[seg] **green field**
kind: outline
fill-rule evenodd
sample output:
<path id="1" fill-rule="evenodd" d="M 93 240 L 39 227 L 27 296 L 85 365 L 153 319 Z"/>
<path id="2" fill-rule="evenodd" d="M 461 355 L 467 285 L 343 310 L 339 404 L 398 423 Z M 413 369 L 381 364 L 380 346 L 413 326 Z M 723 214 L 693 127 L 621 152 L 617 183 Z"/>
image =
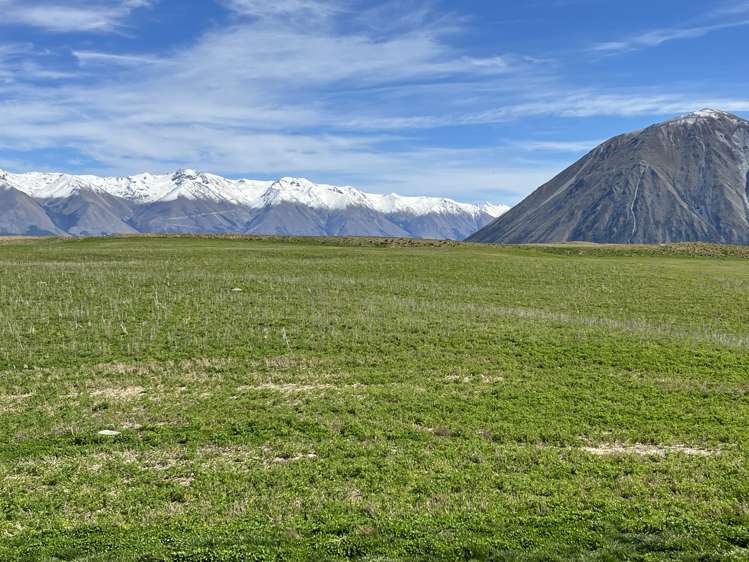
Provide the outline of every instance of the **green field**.
<path id="1" fill-rule="evenodd" d="M 749 554 L 749 249 L 698 246 L 640 248 L 581 246 L 511 248 L 379 240 L 284 240 L 152 237 L 78 240 L 6 240 L 0 247 L 0 560 L 173 561 L 313 560 L 748 560 Z"/>

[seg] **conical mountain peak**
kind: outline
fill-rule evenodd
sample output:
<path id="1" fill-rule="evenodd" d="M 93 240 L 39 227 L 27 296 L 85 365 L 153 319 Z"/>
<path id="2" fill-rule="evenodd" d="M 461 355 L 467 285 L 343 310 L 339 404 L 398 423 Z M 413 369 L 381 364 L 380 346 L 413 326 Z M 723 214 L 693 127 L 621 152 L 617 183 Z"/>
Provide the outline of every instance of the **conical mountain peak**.
<path id="1" fill-rule="evenodd" d="M 714 109 L 704 109 L 611 139 L 541 187 L 513 209 L 471 237 L 472 241 L 508 243 L 538 243 L 584 241 L 604 243 L 662 243 L 695 241 L 749 245 L 749 122 L 735 115 Z"/>

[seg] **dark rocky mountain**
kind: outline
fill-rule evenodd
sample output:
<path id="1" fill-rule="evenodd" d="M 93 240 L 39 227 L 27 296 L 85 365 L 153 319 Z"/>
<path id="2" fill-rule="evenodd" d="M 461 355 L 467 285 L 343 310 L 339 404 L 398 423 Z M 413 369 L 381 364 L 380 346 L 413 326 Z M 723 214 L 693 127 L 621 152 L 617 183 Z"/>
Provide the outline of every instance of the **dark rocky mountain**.
<path id="1" fill-rule="evenodd" d="M 57 227 L 44 210 L 36 201 L 24 193 L 11 187 L 0 178 L 0 235 L 44 236 L 53 235 L 63 235 L 66 233 Z"/>
<path id="2" fill-rule="evenodd" d="M 371 236 L 418 237 L 389 220 L 383 213 L 364 207 L 353 207 L 342 209 L 317 209 L 297 203 L 284 202 L 276 205 L 265 207 L 258 212 L 246 226 L 245 231 L 252 234 L 302 235 L 307 236 Z"/>
<path id="3" fill-rule="evenodd" d="M 138 231 L 129 224 L 133 211 L 132 205 L 128 201 L 102 193 L 80 188 L 66 197 L 40 200 L 41 204 L 51 219 L 60 230 L 74 236 L 95 236 L 113 234 L 132 234 Z"/>
<path id="4" fill-rule="evenodd" d="M 13 205 L 6 203 L 0 212 L 0 232 L 8 234 L 67 234 L 77 236 L 141 233 L 230 233 L 329 236 L 390 236 L 423 238 L 462 239 L 491 221 L 508 208 L 497 205 L 471 205 L 440 198 L 369 194 L 353 188 L 316 184 L 303 179 L 285 178 L 274 182 L 247 180 L 233 180 L 189 170 L 182 170 L 174 174 L 159 176 L 144 174 L 139 176 L 110 178 L 37 173 L 23 174 L 0 173 L 0 179 L 6 183 L 8 192 L 4 199 L 14 199 Z"/>
<path id="5" fill-rule="evenodd" d="M 495 243 L 543 243 L 577 241 L 604 243 L 660 243 L 694 241 L 737 244 L 749 244 L 749 122 L 732 114 L 714 110 L 704 110 L 617 137 L 604 143 L 532 194 L 516 207 L 470 237 L 469 241 Z"/>
<path id="6" fill-rule="evenodd" d="M 487 219 L 487 215 L 471 215 L 465 214 L 459 215 L 427 214 L 419 216 L 415 216 L 404 213 L 397 213 L 388 216 L 389 221 L 408 231 L 410 236 L 425 239 L 438 239 L 465 240 L 467 232 L 471 233 L 475 232 L 487 223 L 492 222 L 493 218 Z"/>
<path id="7" fill-rule="evenodd" d="M 245 207 L 222 201 L 195 199 L 190 199 L 181 197 L 170 201 L 158 201 L 136 207 L 136 211 L 130 221 L 136 232 L 151 233 L 240 233 L 244 231 L 244 226 L 253 216 L 252 210 Z"/>

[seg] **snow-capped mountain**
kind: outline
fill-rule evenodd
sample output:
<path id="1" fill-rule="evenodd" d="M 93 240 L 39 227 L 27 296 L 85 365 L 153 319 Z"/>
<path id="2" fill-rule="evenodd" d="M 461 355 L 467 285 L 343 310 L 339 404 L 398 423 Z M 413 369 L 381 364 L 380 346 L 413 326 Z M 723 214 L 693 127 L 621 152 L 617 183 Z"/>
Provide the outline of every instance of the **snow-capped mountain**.
<path id="1" fill-rule="evenodd" d="M 144 232 L 214 232 L 332 236 L 340 235 L 405 236 L 420 238 L 463 239 L 507 211 L 509 207 L 491 204 L 473 205 L 442 198 L 371 194 L 352 187 L 317 184 L 302 178 L 283 178 L 277 181 L 235 180 L 192 170 L 180 170 L 168 175 L 143 174 L 125 177 L 78 176 L 58 173 L 35 173 L 16 174 L 0 171 L 0 184 L 8 191 L 16 192 L 14 200 L 22 198 L 26 205 L 39 206 L 31 216 L 40 217 L 39 209 L 49 221 L 21 228 L 13 207 L 0 208 L 0 234 L 18 234 L 48 232 L 52 234 L 93 235 Z"/>

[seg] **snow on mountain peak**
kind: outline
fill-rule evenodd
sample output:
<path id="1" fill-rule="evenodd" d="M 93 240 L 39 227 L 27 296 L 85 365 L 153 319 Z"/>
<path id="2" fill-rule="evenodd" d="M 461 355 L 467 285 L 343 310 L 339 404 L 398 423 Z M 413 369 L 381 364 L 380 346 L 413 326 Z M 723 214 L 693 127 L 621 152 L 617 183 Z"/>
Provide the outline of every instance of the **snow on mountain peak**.
<path id="1" fill-rule="evenodd" d="M 716 118 L 727 117 L 731 116 L 729 113 L 719 110 L 708 108 L 704 108 L 704 109 L 697 111 L 692 114 L 697 117 L 710 118 Z"/>
<path id="2" fill-rule="evenodd" d="M 367 195 L 351 186 L 336 186 L 314 183 L 304 178 L 285 177 L 273 183 L 261 199 L 265 205 L 276 205 L 284 203 L 299 204 L 318 209 L 324 209 L 339 210 L 357 206 L 369 207 Z"/>
<path id="3" fill-rule="evenodd" d="M 172 176 L 172 181 L 177 184 L 181 184 L 190 181 L 205 180 L 205 175 L 200 172 L 190 169 L 180 169 L 175 172 Z"/>
<path id="4" fill-rule="evenodd" d="M 693 125 L 700 122 L 704 122 L 710 120 L 728 120 L 735 124 L 737 124 L 745 121 L 737 116 L 727 112 L 715 109 L 707 108 L 686 114 L 666 122 L 667 124 L 678 125 Z"/>
<path id="5" fill-rule="evenodd" d="M 162 175 L 142 174 L 125 177 L 78 176 L 56 173 L 41 173 L 11 174 L 0 171 L 0 177 L 16 188 L 35 198 L 52 199 L 68 197 L 82 189 L 114 196 L 141 204 L 173 201 L 178 199 L 203 200 L 257 208 L 287 204 L 296 204 L 324 210 L 342 210 L 354 207 L 360 207 L 386 214 L 402 214 L 418 216 L 430 214 L 466 214 L 472 216 L 486 215 L 497 217 L 510 209 L 506 206 L 489 204 L 475 205 L 457 202 L 450 199 L 433 197 L 407 197 L 394 194 L 386 195 L 365 193 L 351 186 L 337 186 L 315 183 L 305 178 L 284 177 L 275 181 L 265 181 L 246 179 L 234 180 L 190 169 L 182 169 L 170 174 Z"/>
<path id="6" fill-rule="evenodd" d="M 486 202 L 479 205 L 479 208 L 484 212 L 490 216 L 497 218 L 508 212 L 511 208 L 510 206 L 499 204 L 494 204 Z"/>

